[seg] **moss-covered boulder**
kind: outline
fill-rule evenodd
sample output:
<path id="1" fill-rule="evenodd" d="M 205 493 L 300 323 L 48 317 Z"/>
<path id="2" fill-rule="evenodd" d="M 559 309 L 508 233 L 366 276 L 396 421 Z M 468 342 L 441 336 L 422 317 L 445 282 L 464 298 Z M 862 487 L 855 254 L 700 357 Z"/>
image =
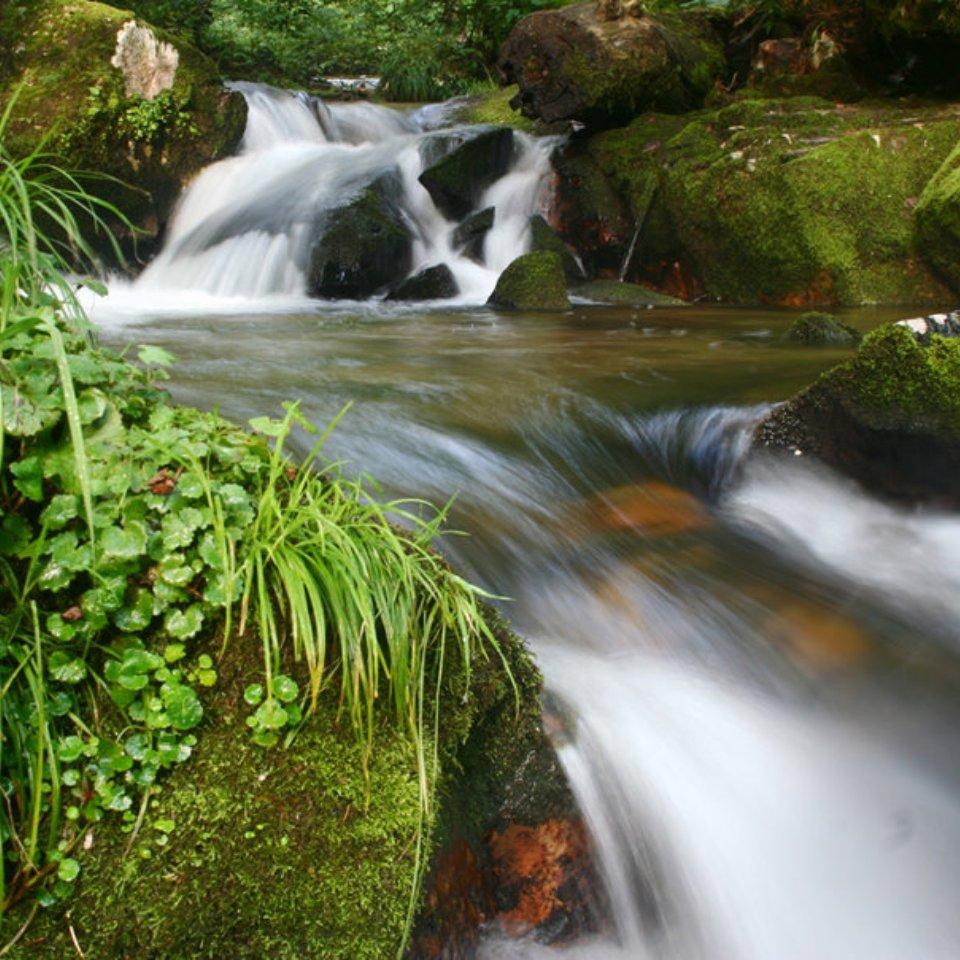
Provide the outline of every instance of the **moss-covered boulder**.
<path id="1" fill-rule="evenodd" d="M 708 14 L 701 11 L 648 15 L 636 3 L 612 12 L 592 0 L 555 10 L 540 11 L 520 21 L 501 48 L 498 67 L 506 82 L 519 84 L 519 95 L 514 102 L 525 116 L 550 123 L 573 119 L 592 125 L 610 126 L 650 109 L 679 112 L 702 106 L 706 96 L 725 69 L 725 55 Z"/>
<path id="2" fill-rule="evenodd" d="M 513 130 L 506 127 L 495 127 L 468 138 L 426 169 L 419 178 L 420 182 L 430 194 L 436 205 L 448 218 L 458 220 L 469 215 L 487 188 L 507 172 L 514 157 L 515 143 Z"/>
<path id="3" fill-rule="evenodd" d="M 504 309 L 514 310 L 545 311 L 567 310 L 570 306 L 562 258 L 558 253 L 551 251 L 542 251 L 525 254 L 513 261 L 501 275 L 494 291 L 489 300 L 489 305 Z"/>
<path id="4" fill-rule="evenodd" d="M 433 863 L 416 938 L 456 951 L 468 949 L 484 925 L 516 907 L 517 892 L 500 885 L 492 870 L 508 852 L 493 842 L 511 827 L 537 831 L 545 823 L 569 823 L 568 831 L 580 831 L 571 795 L 541 728 L 541 679 L 519 639 L 497 626 L 508 669 L 496 656 L 477 663 L 470 684 L 452 655 L 443 696 L 438 755 L 442 766 L 431 815 L 421 824 L 421 798 L 415 751 L 383 715 L 370 754 L 338 716 L 335 694 L 321 696 L 320 708 L 289 747 L 265 750 L 254 745 L 244 721 L 251 711 L 244 699 L 245 684 L 259 676 L 257 649 L 228 649 L 193 757 L 168 779 L 149 806 L 138 834 L 121 831 L 115 819 L 89 829 L 76 896 L 64 907 L 41 912 L 10 957 L 19 960 L 67 957 L 75 937 L 87 955 L 102 960 L 207 960 L 213 956 L 250 960 L 388 960 L 404 945 L 421 868 Z M 434 888 L 451 857 L 468 850 L 475 883 L 489 905 L 482 917 L 457 914 L 458 899 Z M 584 912 L 584 905 L 569 891 L 556 905 L 572 915 Z"/>
<path id="5" fill-rule="evenodd" d="M 721 109 L 680 117 L 649 113 L 621 129 L 578 140 L 569 148 L 580 168 L 591 168 L 628 205 L 628 221 L 641 229 L 628 278 L 690 298 L 701 293 L 728 302 L 807 306 L 868 304 L 943 303 L 950 293 L 919 254 L 914 213 L 920 195 L 960 137 L 960 109 L 956 105 L 924 107 L 890 102 L 843 106 L 816 99 L 793 98 L 785 100 L 741 100 Z M 625 259 L 634 231 L 620 229 L 592 235 L 592 261 L 612 267 Z M 560 187 L 559 219 L 572 207 L 571 223 L 560 222 L 562 236 L 575 243 L 577 223 L 590 219 L 571 187 Z M 683 279 L 672 287 L 669 278 Z"/>
<path id="6" fill-rule="evenodd" d="M 857 345 L 862 339 L 862 335 L 859 331 L 830 314 L 818 312 L 808 312 L 796 319 L 790 326 L 784 335 L 784 339 L 789 342 L 811 346 L 842 345 Z"/>
<path id="7" fill-rule="evenodd" d="M 133 15 L 116 7 L 84 0 L 15 0 L 0 5 L 0 109 L 15 98 L 5 144 L 14 155 L 25 156 L 43 143 L 73 168 L 105 174 L 131 186 L 132 190 L 105 179 L 90 183 L 92 190 L 118 206 L 149 239 L 158 237 L 183 186 L 204 166 L 232 152 L 243 134 L 247 108 L 241 95 L 224 89 L 215 64 L 193 47 L 156 30 L 157 40 L 174 44 L 177 65 L 169 88 L 158 90 L 152 98 L 128 92 L 121 69 L 112 64 L 121 28 Z"/>
<path id="8" fill-rule="evenodd" d="M 960 145 L 959 143 L 930 181 L 921 197 L 916 211 L 919 245 L 926 260 L 956 291 L 960 291 Z"/>
<path id="9" fill-rule="evenodd" d="M 320 228 L 319 235 L 312 249 L 308 278 L 308 291 L 314 295 L 331 299 L 365 299 L 401 283 L 412 267 L 413 243 L 409 227 L 396 202 L 402 188 L 397 174 L 391 173 L 379 177 L 346 205 L 330 214 Z"/>
<path id="10" fill-rule="evenodd" d="M 529 226 L 530 232 L 530 252 L 549 251 L 557 253 L 561 258 L 565 275 L 569 283 L 582 282 L 585 278 L 585 274 L 576 256 L 568 245 L 547 222 L 540 214 L 531 217 Z"/>
<path id="11" fill-rule="evenodd" d="M 455 298 L 459 289 L 453 273 L 446 264 L 439 264 L 421 271 L 403 282 L 390 293 L 388 299 L 404 301 L 424 301 Z"/>
<path id="12" fill-rule="evenodd" d="M 868 334 L 855 358 L 827 372 L 809 388 L 771 414 L 757 429 L 757 446 L 793 456 L 811 456 L 861 483 L 868 491 L 897 500 L 931 502 L 955 508 L 960 507 L 960 488 L 956 479 L 960 470 L 960 339 L 919 333 L 910 325 L 892 324 Z"/>

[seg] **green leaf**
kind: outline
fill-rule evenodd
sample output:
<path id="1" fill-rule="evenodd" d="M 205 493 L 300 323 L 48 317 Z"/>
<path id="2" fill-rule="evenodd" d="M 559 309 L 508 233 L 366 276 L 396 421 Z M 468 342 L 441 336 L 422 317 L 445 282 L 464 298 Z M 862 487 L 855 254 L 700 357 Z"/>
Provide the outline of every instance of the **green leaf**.
<path id="1" fill-rule="evenodd" d="M 152 345 L 141 345 L 137 355 L 139 362 L 146 366 L 152 366 L 167 367 L 171 365 L 176 361 L 176 357 L 171 353 L 160 347 Z"/>
<path id="2" fill-rule="evenodd" d="M 79 515 L 80 504 L 79 497 L 69 494 L 60 494 L 53 497 L 41 515 L 41 520 L 51 531 L 60 529 Z"/>
<path id="3" fill-rule="evenodd" d="M 180 643 L 173 643 L 167 645 L 164 650 L 164 659 L 169 664 L 175 663 L 183 659 L 186 654 L 186 648 L 184 644 Z"/>
<path id="4" fill-rule="evenodd" d="M 100 548 L 105 559 L 128 560 L 136 559 L 145 554 L 147 542 L 147 532 L 145 526 L 141 523 L 133 521 L 124 528 L 112 526 L 106 530 L 100 539 Z"/>
<path id="5" fill-rule="evenodd" d="M 75 859 L 69 858 L 65 858 L 60 862 L 57 875 L 60 880 L 66 883 L 72 883 L 76 880 L 80 873 L 80 864 Z"/>
<path id="6" fill-rule="evenodd" d="M 14 485 L 25 497 L 36 502 L 40 502 L 44 499 L 43 486 L 43 474 L 41 462 L 37 457 L 30 457 L 17 462 L 11 463 L 9 470 L 15 476 Z"/>
<path id="7" fill-rule="evenodd" d="M 84 743 L 80 737 L 75 735 L 71 735 L 61 740 L 58 746 L 57 754 L 60 761 L 64 763 L 71 763 L 80 758 L 84 750 Z"/>
<path id="8" fill-rule="evenodd" d="M 83 659 L 73 658 L 60 650 L 50 655 L 48 666 L 51 676 L 60 683 L 76 684 L 82 681 L 87 675 L 87 669 Z"/>
<path id="9" fill-rule="evenodd" d="M 153 618 L 153 597 L 152 592 L 145 588 L 137 588 L 134 592 L 128 603 L 113 615 L 113 622 L 121 631 L 132 633 L 139 633 L 144 631 L 150 624 Z"/>
<path id="10" fill-rule="evenodd" d="M 272 688 L 273 693 L 282 703 L 289 703 L 293 701 L 297 698 L 299 691 L 297 683 L 291 678 L 285 675 L 278 675 L 273 679 Z"/>
<path id="11" fill-rule="evenodd" d="M 256 683 L 246 687 L 243 694 L 245 702 L 249 705 L 254 706 L 260 704 L 263 698 L 264 692 L 263 685 Z"/>
<path id="12" fill-rule="evenodd" d="M 279 437 L 288 429 L 286 423 L 282 421 L 263 416 L 249 420 L 250 427 L 256 432 L 266 436 L 275 438 Z"/>
<path id="13" fill-rule="evenodd" d="M 164 625 L 168 634 L 178 640 L 186 640 L 196 635 L 201 629 L 203 622 L 203 616 L 202 609 L 199 604 L 194 604 L 184 610 L 174 608 L 168 611 L 165 617 Z"/>
<path id="14" fill-rule="evenodd" d="M 172 726 L 178 730 L 189 730 L 198 725 L 203 715 L 203 708 L 196 693 L 192 688 L 182 684 L 164 684 L 161 689 L 161 695 Z"/>
<path id="15" fill-rule="evenodd" d="M 278 730 L 286 726 L 288 719 L 286 712 L 279 702 L 271 698 L 262 704 L 255 713 L 253 719 L 259 729 L 268 730 Z"/>

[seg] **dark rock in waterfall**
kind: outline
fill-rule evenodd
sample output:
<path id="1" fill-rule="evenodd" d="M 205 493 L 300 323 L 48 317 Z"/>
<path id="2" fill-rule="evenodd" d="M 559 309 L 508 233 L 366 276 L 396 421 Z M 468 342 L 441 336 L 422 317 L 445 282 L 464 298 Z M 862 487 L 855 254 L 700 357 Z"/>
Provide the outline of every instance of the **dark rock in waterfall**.
<path id="1" fill-rule="evenodd" d="M 412 264 L 412 240 L 409 228 L 394 198 L 400 195 L 401 187 L 397 174 L 387 174 L 377 179 L 349 204 L 333 212 L 326 221 L 321 235 L 312 250 L 308 278 L 309 290 L 313 295 L 334 299 L 364 299 L 400 283 L 409 272 Z"/>
<path id="2" fill-rule="evenodd" d="M 520 85 L 516 103 L 525 116 L 550 123 L 562 120 L 574 120 L 595 126 L 617 125 L 646 110 L 681 112 L 698 108 L 725 71 L 725 54 L 711 23 L 711 14 L 698 11 L 648 16 L 639 4 L 616 4 L 611 10 L 593 1 L 537 12 L 520 21 L 501 48 L 498 67 L 505 82 Z"/>
<path id="3" fill-rule="evenodd" d="M 450 268 L 445 264 L 439 264 L 422 271 L 406 280 L 390 292 L 388 299 L 403 301 L 424 301 L 449 299 L 455 297 L 459 291 L 458 285 Z"/>
<path id="4" fill-rule="evenodd" d="M 812 456 L 855 480 L 872 493 L 892 500 L 913 503 L 921 502 L 956 509 L 960 506 L 960 338 L 943 336 L 960 327 L 960 313 L 953 321 L 949 315 L 882 326 L 867 336 L 855 358 L 830 370 L 792 400 L 774 410 L 759 426 L 755 436 L 756 446 L 794 456 Z"/>
<path id="5" fill-rule="evenodd" d="M 456 229 L 452 238 L 453 246 L 475 261 L 482 262 L 484 242 L 487 234 L 494 224 L 495 220 L 495 207 L 489 207 L 467 218 Z"/>
<path id="6" fill-rule="evenodd" d="M 570 283 L 581 282 L 586 279 L 584 271 L 576 256 L 571 249 L 541 215 L 534 215 L 530 220 L 531 243 L 530 252 L 551 251 L 561 256 L 565 276 Z"/>
<path id="7" fill-rule="evenodd" d="M 860 332 L 832 315 L 819 312 L 809 312 L 802 315 L 793 322 L 784 335 L 784 339 L 790 342 L 813 346 L 842 346 L 859 344 L 863 338 Z"/>
<path id="8" fill-rule="evenodd" d="M 515 145 L 513 129 L 505 127 L 497 127 L 486 130 L 464 142 L 425 170 L 419 179 L 443 214 L 452 219 L 462 219 L 472 211 L 486 189 L 508 171 L 514 156 Z"/>
<path id="9" fill-rule="evenodd" d="M 567 292 L 562 257 L 553 251 L 540 251 L 526 254 L 513 261 L 500 276 L 495 290 L 488 303 L 496 307 L 513 310 L 548 311 L 567 310 L 570 304 Z"/>

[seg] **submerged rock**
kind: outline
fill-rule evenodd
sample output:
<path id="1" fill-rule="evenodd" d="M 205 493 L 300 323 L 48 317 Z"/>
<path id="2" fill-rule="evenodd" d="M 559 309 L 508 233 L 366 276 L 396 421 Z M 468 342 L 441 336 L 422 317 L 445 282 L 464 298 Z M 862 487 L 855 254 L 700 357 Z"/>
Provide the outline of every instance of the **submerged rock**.
<path id="1" fill-rule="evenodd" d="M 531 252 L 550 251 L 557 253 L 561 258 L 565 275 L 569 283 L 582 282 L 585 278 L 585 274 L 576 256 L 572 250 L 540 214 L 531 217 L 529 226 L 531 235 L 530 246 Z"/>
<path id="2" fill-rule="evenodd" d="M 614 271 L 626 260 L 636 229 L 640 229 L 627 278 L 690 299 L 702 295 L 728 302 L 804 307 L 868 304 L 941 303 L 952 294 L 918 253 L 914 209 L 925 187 L 960 138 L 960 107 L 953 105 L 916 107 L 893 103 L 840 106 L 817 98 L 795 98 L 783 100 L 741 100 L 721 109 L 684 116 L 647 114 L 623 128 L 576 140 L 569 149 L 577 179 L 591 188 L 578 194 L 575 183 L 564 184 L 568 164 L 561 158 L 556 221 L 565 240 L 576 243 L 578 226 L 591 222 L 591 204 L 600 227 L 586 234 L 588 266 Z M 625 204 L 626 215 L 611 214 L 610 194 Z"/>
<path id="3" fill-rule="evenodd" d="M 784 339 L 791 342 L 813 346 L 826 345 L 857 345 L 862 339 L 862 333 L 832 315 L 818 312 L 810 312 L 804 314 L 793 322 L 784 335 Z"/>
<path id="4" fill-rule="evenodd" d="M 612 280 L 598 280 L 581 284 L 573 288 L 571 292 L 577 297 L 597 303 L 638 307 L 678 307 L 687 305 L 685 301 L 636 284 L 619 282 Z"/>
<path id="5" fill-rule="evenodd" d="M 562 120 L 574 120 L 593 125 L 611 126 L 651 109 L 679 112 L 699 108 L 725 67 L 725 55 L 707 14 L 697 12 L 646 15 L 638 4 L 605 11 L 593 1 L 537 12 L 520 21 L 501 48 L 498 67 L 506 82 L 520 85 L 516 103 L 525 116 L 551 123 Z"/>
<path id="6" fill-rule="evenodd" d="M 456 220 L 466 217 L 475 207 L 485 190 L 508 171 L 513 160 L 515 147 L 514 131 L 506 126 L 486 130 L 462 143 L 426 169 L 419 179 L 440 211 L 449 218 Z"/>
<path id="7" fill-rule="evenodd" d="M 525 254 L 513 261 L 500 276 L 496 288 L 488 301 L 490 305 L 505 309 L 539 311 L 567 310 L 570 305 L 561 255 L 552 251 L 542 251 Z"/>
<path id="8" fill-rule="evenodd" d="M 388 299 L 404 301 L 422 301 L 450 299 L 458 294 L 459 288 L 452 272 L 446 264 L 439 264 L 422 271 L 414 276 L 407 279 L 390 293 Z"/>
<path id="9" fill-rule="evenodd" d="M 917 207 L 917 220 L 919 243 L 924 256 L 937 272 L 947 280 L 954 291 L 960 292 L 960 144 L 958 144 L 926 186 Z"/>
<path id="10" fill-rule="evenodd" d="M 117 206 L 142 233 L 139 240 L 143 253 L 158 239 L 181 190 L 203 167 L 232 153 L 243 133 L 247 114 L 244 97 L 223 87 L 215 64 L 192 46 L 161 31 L 130 25 L 130 13 L 88 0 L 36 0 L 28 4 L 0 3 L 0 109 L 17 94 L 5 135 L 5 146 L 16 158 L 28 155 L 42 143 L 68 166 L 110 176 L 86 182 L 88 189 Z M 133 240 L 118 223 L 115 230 L 123 240 Z"/>
<path id="11" fill-rule="evenodd" d="M 755 435 L 758 447 L 798 456 L 812 456 L 859 482 L 870 492 L 895 500 L 932 503 L 960 509 L 960 488 L 956 479 L 960 472 L 960 339 L 944 337 L 930 331 L 951 329 L 946 322 L 924 320 L 887 325 L 866 336 L 857 357 L 829 371 L 807 389 L 777 409 L 761 423 Z"/>
<path id="12" fill-rule="evenodd" d="M 348 205 L 330 214 L 312 251 L 308 277 L 308 289 L 311 294 L 329 299 L 365 299 L 401 282 L 412 267 L 412 237 L 407 223 L 395 201 L 402 188 L 396 174 L 387 174 L 378 178 Z"/>
<path id="13" fill-rule="evenodd" d="M 453 234 L 452 241 L 454 248 L 461 250 L 467 256 L 479 262 L 483 261 L 483 252 L 486 235 L 494 225 L 496 212 L 495 207 L 489 207 L 469 217 L 458 226 Z"/>

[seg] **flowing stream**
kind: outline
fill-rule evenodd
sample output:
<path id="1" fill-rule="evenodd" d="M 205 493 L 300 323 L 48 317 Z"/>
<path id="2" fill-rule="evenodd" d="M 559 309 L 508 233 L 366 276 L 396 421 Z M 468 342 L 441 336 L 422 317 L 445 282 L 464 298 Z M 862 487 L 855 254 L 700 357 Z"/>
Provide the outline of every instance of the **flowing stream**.
<path id="1" fill-rule="evenodd" d="M 379 478 L 386 494 L 455 499 L 451 523 L 471 536 L 446 538 L 443 547 L 469 575 L 505 598 L 501 608 L 535 647 L 557 713 L 567 718 L 559 752 L 589 826 L 609 910 L 605 932 L 567 948 L 490 940 L 486 957 L 628 960 L 955 960 L 960 954 L 960 708 L 960 518 L 888 508 L 813 464 L 747 457 L 750 432 L 762 412 L 844 357 L 843 351 L 788 348 L 777 340 L 791 318 L 783 313 L 713 308 L 648 311 L 580 305 L 563 316 L 498 315 L 482 306 L 500 268 L 525 249 L 528 217 L 545 202 L 550 146 L 523 138 L 511 172 L 490 188 L 481 205 L 498 209 L 482 265 L 458 256 L 449 244 L 452 229 L 417 183 L 421 140 L 447 121 L 443 108 L 404 114 L 367 105 L 328 107 L 250 86 L 251 120 L 240 156 L 208 169 L 186 193 L 164 251 L 133 284 L 116 283 L 95 312 L 110 343 L 159 343 L 179 356 L 171 387 L 177 398 L 244 420 L 294 398 L 319 423 L 356 401 L 330 442 L 330 454 Z M 322 303 L 303 298 L 307 231 L 326 210 L 390 166 L 402 172 L 401 204 L 417 230 L 416 264 L 449 263 L 462 290 L 456 302 L 437 305 Z M 862 311 L 845 318 L 865 330 L 902 312 Z"/>

